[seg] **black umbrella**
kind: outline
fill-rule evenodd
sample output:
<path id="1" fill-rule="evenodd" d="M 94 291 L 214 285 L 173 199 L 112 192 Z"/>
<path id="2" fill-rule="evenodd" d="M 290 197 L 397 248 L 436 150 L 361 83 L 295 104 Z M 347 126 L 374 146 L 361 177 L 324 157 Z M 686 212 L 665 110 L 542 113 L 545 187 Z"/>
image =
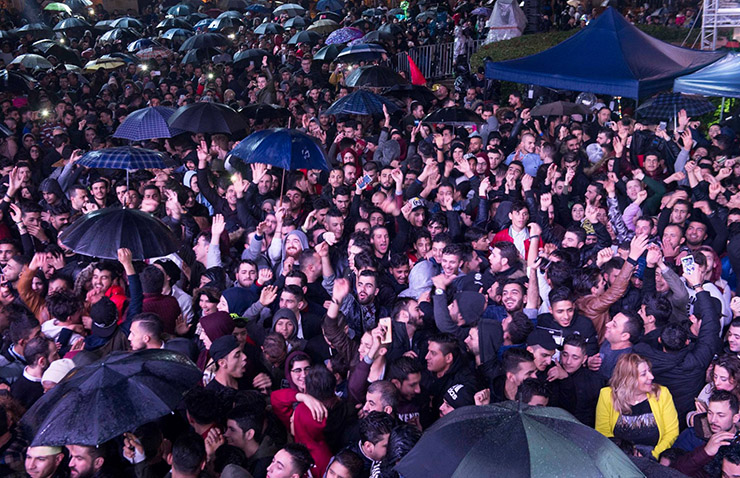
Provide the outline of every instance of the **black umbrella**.
<path id="1" fill-rule="evenodd" d="M 207 26 L 208 31 L 217 32 L 227 32 L 236 30 L 240 27 L 244 25 L 241 19 L 228 16 L 215 19 Z"/>
<path id="2" fill-rule="evenodd" d="M 406 83 L 393 86 L 383 95 L 401 99 L 410 98 L 423 104 L 430 104 L 437 99 L 433 92 L 424 86 Z"/>
<path id="3" fill-rule="evenodd" d="M 485 123 L 481 117 L 471 110 L 459 107 L 448 107 L 439 109 L 431 113 L 424 118 L 422 122 L 451 125 L 454 126 L 465 126 Z"/>
<path id="4" fill-rule="evenodd" d="M 380 43 L 389 42 L 394 40 L 394 36 L 390 33 L 378 30 L 374 30 L 366 34 L 362 39 L 362 43 Z"/>
<path id="5" fill-rule="evenodd" d="M 24 35 L 29 34 L 35 38 L 54 38 L 54 33 L 50 27 L 43 23 L 38 22 L 36 23 L 30 23 L 18 28 L 14 32 L 17 34 Z"/>
<path id="6" fill-rule="evenodd" d="M 35 434 L 32 446 L 61 446 L 74 444 L 96 446 L 170 413 L 180 403 L 187 392 L 199 384 L 201 373 L 192 361 L 177 352 L 158 349 L 133 352 L 115 352 L 92 364 L 72 370 L 59 384 L 40 398 L 24 416 L 22 426 Z"/>
<path id="7" fill-rule="evenodd" d="M 271 34 L 278 34 L 283 33 L 284 29 L 281 25 L 274 23 L 269 22 L 265 23 L 261 23 L 258 27 L 254 29 L 254 33 L 258 35 Z"/>
<path id="8" fill-rule="evenodd" d="M 247 125 L 242 116 L 233 109 L 223 104 L 208 102 L 199 102 L 179 107 L 169 119 L 168 122 L 171 127 L 187 131 L 199 133 L 224 133 L 228 134 L 245 129 Z"/>
<path id="9" fill-rule="evenodd" d="M 227 46 L 231 43 L 226 36 L 216 33 L 206 33 L 204 34 L 197 34 L 187 39 L 181 46 L 179 50 L 181 52 L 185 52 L 192 49 L 209 47 L 213 48 L 221 46 Z"/>
<path id="10" fill-rule="evenodd" d="M 301 43 L 315 44 L 318 43 L 322 36 L 317 33 L 312 31 L 302 31 L 295 34 L 288 42 L 289 45 L 295 45 Z"/>
<path id="11" fill-rule="evenodd" d="M 272 58 L 272 55 L 268 51 L 261 49 L 250 49 L 246 50 L 240 51 L 234 54 L 233 59 L 234 64 L 239 68 L 244 68 L 248 67 L 249 63 L 253 61 L 255 65 L 261 65 L 264 57 Z"/>
<path id="12" fill-rule="evenodd" d="M 589 110 L 583 105 L 564 101 L 558 101 L 550 103 L 544 104 L 532 108 L 531 113 L 534 116 L 561 116 L 577 114 L 585 115 L 589 114 Z"/>
<path id="13" fill-rule="evenodd" d="M 332 62 L 344 48 L 344 44 L 331 44 L 323 47 L 313 56 L 313 60 L 316 61 Z"/>
<path id="14" fill-rule="evenodd" d="M 135 209 L 111 207 L 89 213 L 75 221 L 60 234 L 60 242 L 73 251 L 82 255 L 106 259 L 117 259 L 117 251 L 121 248 L 127 248 L 131 250 L 134 260 L 143 260 L 149 258 L 166 256 L 179 248 L 178 240 L 164 223 L 151 214 Z"/>
<path id="15" fill-rule="evenodd" d="M 53 29 L 55 31 L 83 31 L 86 29 L 90 29 L 91 25 L 85 20 L 79 17 L 71 17 L 62 20 L 55 25 Z"/>
<path id="16" fill-rule="evenodd" d="M 181 61 L 181 64 L 192 64 L 197 65 L 208 62 L 212 58 L 220 53 L 217 49 L 213 48 L 197 48 L 189 51 L 185 54 Z"/>
<path id="17" fill-rule="evenodd" d="M 442 418 L 426 431 L 420 440 L 395 468 L 403 478 L 437 478 L 498 476 L 510 478 L 549 477 L 587 477 L 591 478 L 608 477 L 635 478 L 644 476 L 622 451 L 607 438 L 592 428 L 582 424 L 566 411 L 558 408 L 520 406 L 515 401 L 485 406 L 468 406 L 459 408 Z"/>
<path id="18" fill-rule="evenodd" d="M 358 87 L 363 86 L 384 88 L 406 83 L 406 80 L 393 70 L 384 66 L 372 65 L 355 68 L 345 79 L 345 84 L 350 87 Z"/>
<path id="19" fill-rule="evenodd" d="M 180 28 L 188 30 L 193 30 L 193 26 L 188 23 L 182 19 L 173 17 L 168 17 L 163 20 L 156 25 L 155 30 L 167 30 L 173 28 Z"/>
<path id="20" fill-rule="evenodd" d="M 81 64 L 81 60 L 76 51 L 72 49 L 59 44 L 51 40 L 39 40 L 32 45 L 35 49 L 46 57 L 53 56 L 64 63 L 79 65 Z"/>
<path id="21" fill-rule="evenodd" d="M 297 16 L 291 18 L 284 23 L 284 28 L 287 29 L 295 28 L 298 29 L 306 27 L 308 23 L 303 17 Z"/>
<path id="22" fill-rule="evenodd" d="M 30 76 L 17 71 L 10 71 L 3 69 L 5 70 L 0 70 L 0 90 L 8 91 L 18 93 L 26 93 L 32 90 L 37 84 L 36 80 Z"/>
<path id="23" fill-rule="evenodd" d="M 342 21 L 343 17 L 335 12 L 331 11 L 324 11 L 317 14 L 317 19 L 330 19 L 335 21 L 339 23 Z"/>
<path id="24" fill-rule="evenodd" d="M 287 118 L 291 115 L 288 109 L 276 105 L 266 104 L 250 104 L 240 109 L 239 113 L 250 119 L 274 119 Z"/>

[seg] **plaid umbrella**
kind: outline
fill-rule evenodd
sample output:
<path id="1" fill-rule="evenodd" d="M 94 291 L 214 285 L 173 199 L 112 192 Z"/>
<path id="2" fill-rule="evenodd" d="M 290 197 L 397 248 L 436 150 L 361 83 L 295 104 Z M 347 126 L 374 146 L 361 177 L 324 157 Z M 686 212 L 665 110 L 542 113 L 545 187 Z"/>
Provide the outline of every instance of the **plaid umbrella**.
<path id="1" fill-rule="evenodd" d="M 162 153 L 158 151 L 148 149 L 129 146 L 123 146 L 90 151 L 84 155 L 78 160 L 78 164 L 91 168 L 132 170 L 141 169 L 163 169 L 168 167 L 172 167 L 174 163 L 170 160 Z M 115 134 L 118 135 L 118 129 Z"/>
<path id="2" fill-rule="evenodd" d="M 63 31 L 79 29 L 88 29 L 92 26 L 85 20 L 81 18 L 77 17 L 71 17 L 60 21 L 54 26 L 53 31 Z"/>
<path id="3" fill-rule="evenodd" d="M 313 56 L 313 60 L 318 61 L 324 61 L 329 62 L 333 61 L 337 56 L 345 47 L 341 44 L 334 44 L 330 45 L 327 45 L 323 47 Z"/>
<path id="4" fill-rule="evenodd" d="M 173 28 L 168 30 L 162 34 L 160 38 L 172 41 L 180 41 L 184 42 L 188 38 L 195 34 L 191 31 L 182 29 Z"/>
<path id="5" fill-rule="evenodd" d="M 280 6 L 273 10 L 273 14 L 277 16 L 282 14 L 286 14 L 291 17 L 300 16 L 305 15 L 305 9 L 300 5 L 292 3 L 288 3 Z"/>
<path id="6" fill-rule="evenodd" d="M 159 46 L 154 46 L 139 51 L 136 54 L 137 57 L 143 60 L 147 60 L 155 58 L 168 58 L 172 56 L 173 52 L 165 47 Z"/>
<path id="7" fill-rule="evenodd" d="M 319 0 L 315 8 L 319 11 L 324 11 L 326 10 L 331 11 L 339 11 L 343 9 L 344 3 L 339 0 Z"/>
<path id="8" fill-rule="evenodd" d="M 185 52 L 192 49 L 199 48 L 209 47 L 213 48 L 221 46 L 228 46 L 230 43 L 227 37 L 218 33 L 207 33 L 203 34 L 195 35 L 186 40 L 181 46 L 179 50 L 181 52 Z"/>
<path id="9" fill-rule="evenodd" d="M 168 9 L 167 12 L 168 15 L 177 16 L 187 16 L 191 14 L 191 9 L 189 5 L 185 4 L 178 4 Z"/>
<path id="10" fill-rule="evenodd" d="M 53 66 L 47 59 L 42 56 L 35 54 L 23 54 L 14 58 L 10 63 L 12 65 L 21 65 L 28 69 L 41 70 L 45 70 L 53 68 Z"/>
<path id="11" fill-rule="evenodd" d="M 431 113 L 424 118 L 423 122 L 449 125 L 456 126 L 465 126 L 485 123 L 481 117 L 471 110 L 459 107 L 447 107 L 445 108 L 441 108 Z"/>
<path id="12" fill-rule="evenodd" d="M 313 22 L 307 29 L 309 31 L 313 31 L 321 35 L 326 35 L 331 33 L 340 28 L 339 24 L 333 20 L 327 19 L 322 19 Z"/>
<path id="13" fill-rule="evenodd" d="M 395 466 L 395 470 L 405 478 L 436 478 L 501 476 L 509 478 L 551 477 L 579 477 L 600 478 L 613 477 L 636 478 L 645 476 L 615 444 L 592 428 L 582 424 L 566 411 L 558 408 L 521 406 L 514 402 L 506 402 L 493 405 L 460 407 L 439 420 L 427 430 L 409 453 Z"/>
<path id="14" fill-rule="evenodd" d="M 115 28 L 129 28 L 140 32 L 144 31 L 146 27 L 142 22 L 137 19 L 130 17 L 121 17 L 112 22 L 111 25 Z"/>
<path id="15" fill-rule="evenodd" d="M 321 37 L 318 33 L 311 31 L 302 31 L 295 34 L 288 42 L 289 45 L 295 45 L 300 43 L 317 44 L 321 38 Z"/>
<path id="16" fill-rule="evenodd" d="M 199 133 L 223 133 L 230 134 L 245 129 L 247 124 L 239 113 L 224 104 L 208 102 L 200 102 L 179 107 L 175 112 L 168 120 L 170 127 L 178 128 L 187 131 Z"/>
<path id="17" fill-rule="evenodd" d="M 636 111 L 640 117 L 665 119 L 675 117 L 678 111 L 685 109 L 688 115 L 694 117 L 715 111 L 714 105 L 707 99 L 702 96 L 679 93 L 664 93 L 656 96 L 639 107 Z"/>
<path id="18" fill-rule="evenodd" d="M 287 20 L 282 26 L 286 29 L 290 29 L 294 28 L 298 29 L 306 27 L 308 23 L 304 18 L 299 16 L 295 16 Z"/>
<path id="19" fill-rule="evenodd" d="M 261 24 L 256 28 L 254 29 L 254 33 L 258 35 L 273 34 L 281 34 L 284 30 L 282 26 L 275 23 L 267 22 Z"/>
<path id="20" fill-rule="evenodd" d="M 173 28 L 180 28 L 188 30 L 192 30 L 194 28 L 188 23 L 184 19 L 170 17 L 166 18 L 157 24 L 155 28 L 157 30 L 165 30 Z"/>
<path id="21" fill-rule="evenodd" d="M 48 11 L 52 11 L 64 13 L 68 15 L 72 15 L 72 9 L 68 6 L 62 3 L 57 2 L 53 2 L 46 5 L 42 10 Z"/>
<path id="22" fill-rule="evenodd" d="M 392 69 L 383 66 L 375 65 L 369 65 L 360 67 L 355 69 L 346 77 L 345 82 L 346 86 L 353 87 L 358 87 L 363 86 L 385 88 L 400 84 L 407 83 L 407 81 Z"/>
<path id="23" fill-rule="evenodd" d="M 364 34 L 363 31 L 357 28 L 350 27 L 346 27 L 335 31 L 330 34 L 327 38 L 325 43 L 329 45 L 334 44 L 346 44 L 355 39 L 362 38 Z"/>
<path id="24" fill-rule="evenodd" d="M 378 45 L 374 44 L 361 44 L 346 47 L 337 57 L 337 60 L 347 63 L 357 63 L 363 61 L 371 61 L 381 59 L 383 54 L 387 54 L 386 50 Z"/>
<path id="25" fill-rule="evenodd" d="M 329 107 L 326 113 L 335 115 L 342 114 L 354 114 L 383 116 L 383 105 L 385 105 L 390 114 L 399 109 L 396 105 L 389 100 L 364 89 L 360 89 L 338 100 Z"/>
<path id="26" fill-rule="evenodd" d="M 161 46 L 156 41 L 146 37 L 134 41 L 130 43 L 127 47 L 127 52 L 134 53 L 141 50 L 154 46 Z"/>
<path id="27" fill-rule="evenodd" d="M 18 93 L 27 93 L 35 87 L 37 83 L 35 79 L 20 72 L 16 71 L 9 71 L 5 69 L 0 70 L 0 90 Z"/>

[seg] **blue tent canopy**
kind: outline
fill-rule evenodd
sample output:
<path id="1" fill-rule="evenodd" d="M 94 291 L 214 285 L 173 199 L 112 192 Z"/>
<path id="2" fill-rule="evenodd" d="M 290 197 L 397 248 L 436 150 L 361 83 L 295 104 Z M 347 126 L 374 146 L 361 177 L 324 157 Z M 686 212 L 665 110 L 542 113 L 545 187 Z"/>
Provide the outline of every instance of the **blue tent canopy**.
<path id="1" fill-rule="evenodd" d="M 653 38 L 629 23 L 617 11 L 610 7 L 584 29 L 561 43 L 547 50 L 527 57 L 500 62 L 487 62 L 486 67 L 486 78 L 538 85 L 555 88 L 635 98 L 641 98 L 672 87 L 674 78 L 697 70 L 720 59 L 726 53 L 701 51 L 678 47 Z"/>
<path id="2" fill-rule="evenodd" d="M 727 97 L 740 97 L 740 54 L 736 53 L 730 53 L 724 58 L 700 70 L 685 76 L 678 78 L 674 81 L 674 91 L 693 94 L 699 94 L 708 96 Z"/>

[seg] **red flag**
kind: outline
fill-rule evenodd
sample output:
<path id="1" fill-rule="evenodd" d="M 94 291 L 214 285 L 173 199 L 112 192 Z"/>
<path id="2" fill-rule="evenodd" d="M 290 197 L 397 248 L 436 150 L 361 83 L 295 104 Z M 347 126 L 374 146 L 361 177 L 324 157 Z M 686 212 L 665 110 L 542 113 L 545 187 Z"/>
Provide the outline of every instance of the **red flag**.
<path id="1" fill-rule="evenodd" d="M 411 79 L 411 83 L 414 85 L 418 85 L 425 86 L 427 81 L 421 71 L 414 62 L 410 55 L 407 54 L 410 69 Z"/>

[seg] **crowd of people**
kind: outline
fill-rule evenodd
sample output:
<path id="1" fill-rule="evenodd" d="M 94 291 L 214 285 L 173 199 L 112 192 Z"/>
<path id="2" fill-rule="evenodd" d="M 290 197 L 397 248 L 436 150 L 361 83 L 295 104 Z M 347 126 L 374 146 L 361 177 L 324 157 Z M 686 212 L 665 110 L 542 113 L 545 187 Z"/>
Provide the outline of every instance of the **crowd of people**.
<path id="1" fill-rule="evenodd" d="M 515 401 L 531 406 L 560 407 L 613 441 L 638 463 L 655 462 L 693 477 L 740 476 L 740 298 L 735 297 L 740 267 L 740 166 L 738 133 L 730 124 L 702 123 L 681 110 L 671 129 L 614 107 L 610 97 L 599 98 L 588 115 L 534 117 L 533 101 L 516 90 L 507 95 L 476 71 L 463 82 L 430 84 L 429 101 L 409 98 L 381 116 L 329 115 L 328 107 L 354 90 L 344 84 L 345 67 L 312 58 L 322 44 L 287 45 L 288 33 L 256 35 L 251 30 L 264 19 L 245 15 L 245 24 L 233 33 L 233 45 L 198 63 L 179 63 L 181 55 L 84 73 L 69 71 L 60 58 L 48 57 L 54 68 L 43 71 L 10 64 L 15 57 L 33 50 L 34 33 L 2 34 L 0 58 L 9 71 L 32 74 L 38 83 L 28 90 L 0 89 L 0 192 L 0 334 L 0 475 L 39 478 L 174 477 L 335 478 L 398 477 L 394 467 L 434 423 L 457 408 Z M 100 445 L 35 446 L 21 422 L 28 410 L 70 372 L 116 352 L 165 349 L 186 355 L 203 373 L 202 384 L 187 393 L 176 412 Z M 177 166 L 167 169 L 126 171 L 83 167 L 78 162 L 85 152 L 129 143 L 112 136 L 130 113 L 151 106 L 179 107 L 204 100 L 239 107 L 255 104 L 284 106 L 286 115 L 250 118 L 247 129 L 236 134 L 183 133 L 136 144 L 168 154 Z M 166 257 L 136 262 L 128 249 L 118 249 L 118 261 L 81 256 L 62 243 L 60 233 L 87 213 L 114 206 L 140 209 L 160 219 L 180 241 L 180 250 Z M 249 165 L 229 152 L 249 134 L 273 127 L 292 127 L 312 137 L 321 146 L 329 169 L 285 171 L 252 157 Z M 403 24 L 387 52 L 401 51 L 477 21 L 469 8 L 440 9 L 423 25 L 415 21 L 420 5 L 413 4 L 399 17 L 365 17 L 367 32 L 387 22 Z M 95 29 L 65 39 L 86 60 L 126 50 L 126 42 L 99 43 Z M 464 126 L 424 122 L 426 115 L 445 106 L 478 112 L 481 123 Z M 150 37 L 170 5 L 157 3 L 138 16 Z M 234 53 L 255 46 L 271 53 L 246 65 L 232 64 Z M 348 3 L 344 25 L 361 21 L 364 7 Z M 9 29 L 23 24 L 20 15 L 2 10 L 0 23 Z M 100 4 L 93 8 L 98 20 L 110 17 Z"/>

